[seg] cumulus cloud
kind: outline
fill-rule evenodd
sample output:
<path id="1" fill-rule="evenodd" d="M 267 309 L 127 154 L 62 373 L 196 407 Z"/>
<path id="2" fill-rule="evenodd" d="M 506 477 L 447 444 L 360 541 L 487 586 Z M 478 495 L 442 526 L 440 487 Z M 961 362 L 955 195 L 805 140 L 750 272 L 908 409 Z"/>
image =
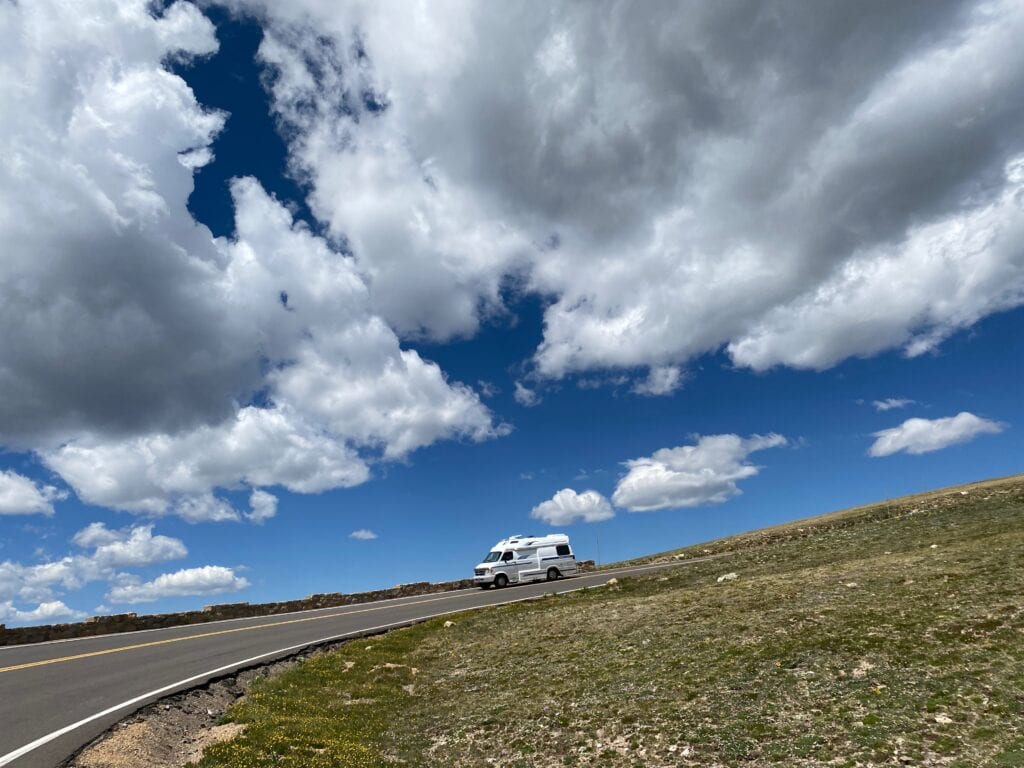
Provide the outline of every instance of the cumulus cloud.
<path id="1" fill-rule="evenodd" d="M 95 548 L 124 540 L 127 536 L 124 531 L 111 530 L 102 522 L 93 522 L 74 534 L 71 540 L 75 545 L 84 548 Z"/>
<path id="2" fill-rule="evenodd" d="M 265 312 L 266 349 L 290 360 L 266 374 L 271 402 L 267 407 L 245 406 L 225 420 L 175 432 L 153 432 L 123 440 L 90 433 L 39 453 L 46 465 L 64 478 L 84 501 L 119 509 L 156 515 L 174 513 L 194 522 L 239 520 L 240 514 L 212 493 L 212 488 L 281 485 L 299 494 L 356 485 L 366 481 L 371 471 L 362 451 L 379 452 L 384 459 L 401 459 L 416 449 L 451 436 L 480 441 L 505 433 L 506 426 L 495 426 L 477 394 L 464 385 L 449 383 L 439 367 L 410 350 L 402 350 L 394 333 L 366 308 L 365 289 L 348 261 L 306 230 L 293 224 L 289 213 L 250 179 L 234 183 L 239 239 L 227 249 L 234 257 L 226 276 L 250 315 Z M 278 286 L 288 284 L 290 312 L 281 307 Z M 310 283 L 296 283 L 293 274 L 303 275 Z"/>
<path id="3" fill-rule="evenodd" d="M 69 607 L 60 600 L 41 602 L 34 610 L 18 610 L 12 601 L 0 602 L 0 623 L 14 622 L 26 624 L 36 624 L 53 623 L 58 620 L 73 621 L 85 618 L 87 614 Z"/>
<path id="4" fill-rule="evenodd" d="M 377 539 L 378 535 L 370 529 L 364 529 L 359 529 L 354 531 L 349 534 L 349 538 L 357 540 L 362 540 L 364 541 Z"/>
<path id="5" fill-rule="evenodd" d="M 629 471 L 618 483 L 612 498 L 615 505 L 633 512 L 643 512 L 663 509 L 691 507 L 722 503 L 741 493 L 737 482 L 758 475 L 760 468 L 746 461 L 751 453 L 788 444 L 786 438 L 778 434 L 760 435 L 744 438 L 734 434 L 697 436 L 696 444 L 658 450 L 653 455 L 624 462 Z"/>
<path id="6" fill-rule="evenodd" d="M 909 226 L 902 241 L 860 249 L 825 281 L 787 304 L 772 308 L 749 333 L 729 343 L 729 352 L 737 363 L 761 370 L 777 364 L 814 369 L 827 368 L 850 356 L 867 356 L 898 345 L 911 357 L 933 350 L 952 333 L 992 313 L 1020 305 L 1024 299 L 1024 250 L 1020 246 L 1024 233 L 1024 156 L 1014 157 L 996 177 L 994 198 L 987 204 L 959 210 L 925 224 Z"/>
<path id="7" fill-rule="evenodd" d="M 254 490 L 250 496 L 250 510 L 246 515 L 247 519 L 255 523 L 260 524 L 265 521 L 274 517 L 277 512 L 278 498 L 272 494 L 261 490 Z"/>
<path id="8" fill-rule="evenodd" d="M 188 553 L 185 545 L 178 539 L 161 535 L 153 535 L 151 525 L 140 526 L 114 531 L 108 529 L 101 523 L 94 523 L 74 535 L 73 542 L 84 547 L 93 547 L 94 551 L 89 559 L 91 564 L 105 572 L 112 569 L 130 566 L 142 566 L 185 557 Z"/>
<path id="9" fill-rule="evenodd" d="M 35 514 L 52 515 L 54 511 L 53 502 L 67 497 L 67 492 L 50 485 L 42 485 L 11 470 L 0 470 L 0 515 L 14 515 Z"/>
<path id="10" fill-rule="evenodd" d="M 0 562 L 0 622 L 41 623 L 56 620 L 75 620 L 84 618 L 85 613 L 69 608 L 58 596 L 62 592 L 79 590 L 90 582 L 105 581 L 111 585 L 105 600 L 115 603 L 151 602 L 165 597 L 215 594 L 242 590 L 250 585 L 232 569 L 220 566 L 207 566 L 184 569 L 145 581 L 127 569 L 149 566 L 186 557 L 188 552 L 183 542 L 176 538 L 154 534 L 152 525 L 134 526 L 113 530 L 100 521 L 80 529 L 72 538 L 72 543 L 87 552 L 32 565 L 8 561 Z M 39 604 L 36 608 L 19 608 L 18 603 Z"/>
<path id="11" fill-rule="evenodd" d="M 60 2 L 5 4 L 0 10 L 0 76 L 8 85 L 0 96 L 0 139 L 6 159 L 0 167 L 0 237 L 5 243 L 0 281 L 0 322 L 6 330 L 0 339 L 0 438 L 8 445 L 33 447 L 41 442 L 58 441 L 77 428 L 99 425 L 112 432 L 162 426 L 172 428 L 228 414 L 234 394 L 256 385 L 255 368 L 244 360 L 252 343 L 226 329 L 245 330 L 231 317 L 214 280 L 219 254 L 184 208 L 194 170 L 178 161 L 178 153 L 206 146 L 223 124 L 224 116 L 201 107 L 185 83 L 162 67 L 164 57 L 208 54 L 217 48 L 213 26 L 191 3 L 175 2 L 159 17 L 151 15 L 148 3 L 86 0 L 70 12 Z"/>
<path id="12" fill-rule="evenodd" d="M 178 512 L 195 521 L 207 514 L 222 520 L 236 519 L 237 513 L 207 494 L 215 486 L 237 487 L 244 483 L 256 486 L 279 484 L 295 492 L 319 492 L 330 488 L 354 486 L 369 479 L 369 468 L 351 448 L 325 434 L 286 405 L 272 408 L 244 407 L 228 422 L 174 434 L 150 434 L 124 441 L 83 438 L 42 454 L 44 463 L 64 478 L 85 502 L 117 509 L 155 515 Z"/>
<path id="13" fill-rule="evenodd" d="M 867 452 L 873 457 L 885 457 L 901 452 L 917 455 L 939 450 L 955 444 L 967 442 L 983 434 L 998 434 L 1006 428 L 1005 424 L 980 417 L 965 411 L 955 416 L 935 419 L 911 418 L 896 427 L 879 431 L 873 434 L 876 439 Z"/>
<path id="14" fill-rule="evenodd" d="M 536 406 L 542 401 L 536 391 L 527 387 L 519 381 L 515 381 L 513 396 L 518 405 L 529 408 Z"/>
<path id="15" fill-rule="evenodd" d="M 225 500 L 218 497 L 211 493 L 204 493 L 196 495 L 183 497 L 174 505 L 173 512 L 190 523 L 238 521 L 242 516 Z"/>
<path id="16" fill-rule="evenodd" d="M 651 368 L 646 378 L 635 385 L 633 391 L 640 395 L 657 396 L 670 394 L 681 386 L 684 379 L 681 369 L 676 366 L 659 366 Z"/>
<path id="17" fill-rule="evenodd" d="M 604 2 L 594 5 L 504 3 L 498 9 L 462 2 L 433 3 L 410 12 L 400 3 L 234 0 L 240 10 L 258 10 L 268 27 L 259 55 L 267 69 L 274 110 L 289 136 L 293 169 L 310 183 L 312 208 L 333 234 L 349 243 L 375 309 L 401 334 L 441 339 L 472 333 L 482 319 L 502 310 L 502 280 L 554 298 L 545 311 L 544 338 L 533 358 L 539 374 L 556 378 L 584 370 L 644 367 L 666 372 L 694 357 L 724 347 L 737 365 L 763 370 L 778 365 L 817 369 L 896 347 L 918 355 L 981 317 L 1024 303 L 1023 103 L 1018 96 L 1024 83 L 1024 7 L 1013 1 L 950 0 L 921 6 L 823 4 L 810 15 L 802 7 L 746 2 L 654 3 Z M 653 376 L 637 390 L 666 390 L 668 379 Z"/>
<path id="18" fill-rule="evenodd" d="M 935 349 L 951 333 L 1024 302 L 1024 71 L 1024 6 L 1012 0 L 943 0 L 925 5 L 825 3 L 814 10 L 749 2 L 644 3 L 604 0 L 599 5 L 504 3 L 496 8 L 455 0 L 408 9 L 404 3 L 230 0 L 238 12 L 254 12 L 265 28 L 259 54 L 274 114 L 288 143 L 290 168 L 330 239 L 316 236 L 250 178 L 232 184 L 236 232 L 217 240 L 186 209 L 194 171 L 212 159 L 211 145 L 227 117 L 202 105 L 165 62 L 215 52 L 216 30 L 191 2 L 156 10 L 147 0 L 83 0 L 71 14 L 56 0 L 0 4 L 0 140 L 0 238 L 6 245 L 0 277 L 0 445 L 35 453 L 86 502 L 149 515 L 178 514 L 193 521 L 242 519 L 217 493 L 279 486 L 303 494 L 365 483 L 375 462 L 399 460 L 442 439 L 486 440 L 507 432 L 475 394 L 401 341 L 471 336 L 483 321 L 507 312 L 504 296 L 533 292 L 545 299 L 543 338 L 533 356 L 531 375 L 555 378 L 592 370 L 648 368 L 638 394 L 666 394 L 678 388 L 686 360 L 724 348 L 736 365 L 761 370 L 783 365 L 816 370 L 895 347 L 912 356 Z"/>
<path id="19" fill-rule="evenodd" d="M 916 403 L 915 400 L 904 398 L 888 398 L 883 400 L 878 400 L 872 401 L 872 405 L 878 412 L 884 412 L 895 409 L 901 409 Z"/>
<path id="20" fill-rule="evenodd" d="M 92 582 L 128 578 L 122 569 L 141 567 L 183 558 L 188 554 L 185 544 L 176 538 L 154 534 L 152 525 L 112 529 L 97 521 L 78 531 L 72 538 L 72 543 L 88 552 L 81 554 L 74 554 L 36 564 L 25 564 L 9 560 L 0 562 L 0 605 L 10 604 L 9 618 L 13 621 L 31 623 L 57 617 L 56 606 L 63 605 L 57 598 L 60 592 L 77 590 Z M 39 608 L 28 611 L 14 607 L 16 602 L 41 604 Z M 77 610 L 58 615 L 74 618 L 79 617 Z M 40 609 L 52 614 L 29 616 Z M 51 607 L 42 609 L 43 604 Z"/>
<path id="21" fill-rule="evenodd" d="M 370 301 L 366 278 L 352 259 L 309 231 L 251 178 L 231 184 L 237 229 L 231 239 L 215 239 L 186 209 L 194 171 L 211 159 L 210 145 L 226 118 L 198 103 L 185 82 L 164 68 L 168 59 L 210 54 L 217 46 L 213 26 L 191 3 L 177 2 L 158 12 L 146 0 L 87 0 L 70 15 L 54 0 L 0 6 L 0 75 L 11 85 L 0 97 L 0 142 L 6 159 L 0 170 L 0 238 L 6 243 L 0 280 L 0 321 L 7 330 L 0 339 L 0 445 L 34 452 L 86 502 L 149 515 L 177 514 L 192 522 L 242 519 L 215 491 L 277 485 L 302 493 L 356 485 L 369 479 L 372 461 L 404 459 L 410 452 L 443 439 L 485 440 L 504 433 L 472 388 L 449 380 L 438 366 L 405 347 Z"/>
<path id="22" fill-rule="evenodd" d="M 115 604 L 134 604 L 150 602 L 169 597 L 212 595 L 241 591 L 249 586 L 249 582 L 243 577 L 237 576 L 232 569 L 221 566 L 205 566 L 197 568 L 184 569 L 171 573 L 163 574 L 148 582 L 130 581 L 117 585 L 110 590 L 105 599 Z"/>
<path id="23" fill-rule="evenodd" d="M 614 511 L 606 498 L 595 490 L 589 490 L 579 493 L 571 489 L 567 488 L 559 491 L 550 499 L 535 506 L 531 512 L 531 517 L 555 526 L 566 526 L 578 521 L 591 523 L 609 519 L 614 516 Z"/>

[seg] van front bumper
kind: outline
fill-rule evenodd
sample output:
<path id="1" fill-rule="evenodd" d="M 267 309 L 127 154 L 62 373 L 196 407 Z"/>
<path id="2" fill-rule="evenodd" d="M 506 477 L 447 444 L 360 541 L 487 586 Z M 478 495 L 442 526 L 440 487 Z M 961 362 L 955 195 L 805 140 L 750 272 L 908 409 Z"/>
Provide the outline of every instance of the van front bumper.
<path id="1" fill-rule="evenodd" d="M 494 572 L 489 572 L 482 575 L 474 575 L 473 581 L 476 585 L 480 585 L 493 584 L 495 576 Z"/>

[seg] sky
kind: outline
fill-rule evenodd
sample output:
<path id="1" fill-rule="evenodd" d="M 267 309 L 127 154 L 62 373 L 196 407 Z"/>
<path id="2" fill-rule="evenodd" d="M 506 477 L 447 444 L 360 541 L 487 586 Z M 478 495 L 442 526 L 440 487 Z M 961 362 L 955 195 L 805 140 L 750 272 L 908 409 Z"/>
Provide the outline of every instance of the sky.
<path id="1" fill-rule="evenodd" d="M 596 3 L 344 2 L 44 0 L 0 4 L 0 602 L 0 625 L 52 623 L 108 613 L 184 611 L 215 602 L 262 602 L 465 577 L 494 542 L 513 533 L 568 532 L 579 558 L 610 562 L 903 494 L 1022 471 L 1024 404 L 1024 6 L 1016 2 L 790 2 Z"/>

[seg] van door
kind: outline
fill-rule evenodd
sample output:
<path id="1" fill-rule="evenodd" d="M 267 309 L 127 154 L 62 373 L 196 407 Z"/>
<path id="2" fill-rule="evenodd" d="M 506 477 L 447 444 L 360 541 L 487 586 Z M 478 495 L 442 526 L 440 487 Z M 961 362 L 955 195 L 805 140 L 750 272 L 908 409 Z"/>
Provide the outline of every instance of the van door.
<path id="1" fill-rule="evenodd" d="M 545 574 L 540 567 L 537 548 L 527 548 L 516 551 L 516 563 L 520 581 L 531 581 L 539 578 L 543 578 Z"/>
<path id="2" fill-rule="evenodd" d="M 506 575 L 510 583 L 515 583 L 519 581 L 519 572 L 516 564 L 515 553 L 511 551 L 504 551 L 498 564 L 493 570 L 495 574 L 502 573 Z"/>

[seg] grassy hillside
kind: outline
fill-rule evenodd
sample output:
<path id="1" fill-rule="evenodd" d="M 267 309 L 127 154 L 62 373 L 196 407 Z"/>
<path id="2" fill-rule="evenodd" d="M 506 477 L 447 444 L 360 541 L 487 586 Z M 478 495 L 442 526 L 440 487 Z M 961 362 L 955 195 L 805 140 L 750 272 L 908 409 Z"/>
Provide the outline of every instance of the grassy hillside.
<path id="1" fill-rule="evenodd" d="M 728 557 L 539 602 L 496 608 L 423 624 L 312 659 L 258 687 L 227 716 L 246 727 L 239 738 L 208 749 L 202 767 L 224 766 L 820 766 L 1024 766 L 1024 475 L 999 481 L 852 510 L 665 555 L 729 551 Z"/>

